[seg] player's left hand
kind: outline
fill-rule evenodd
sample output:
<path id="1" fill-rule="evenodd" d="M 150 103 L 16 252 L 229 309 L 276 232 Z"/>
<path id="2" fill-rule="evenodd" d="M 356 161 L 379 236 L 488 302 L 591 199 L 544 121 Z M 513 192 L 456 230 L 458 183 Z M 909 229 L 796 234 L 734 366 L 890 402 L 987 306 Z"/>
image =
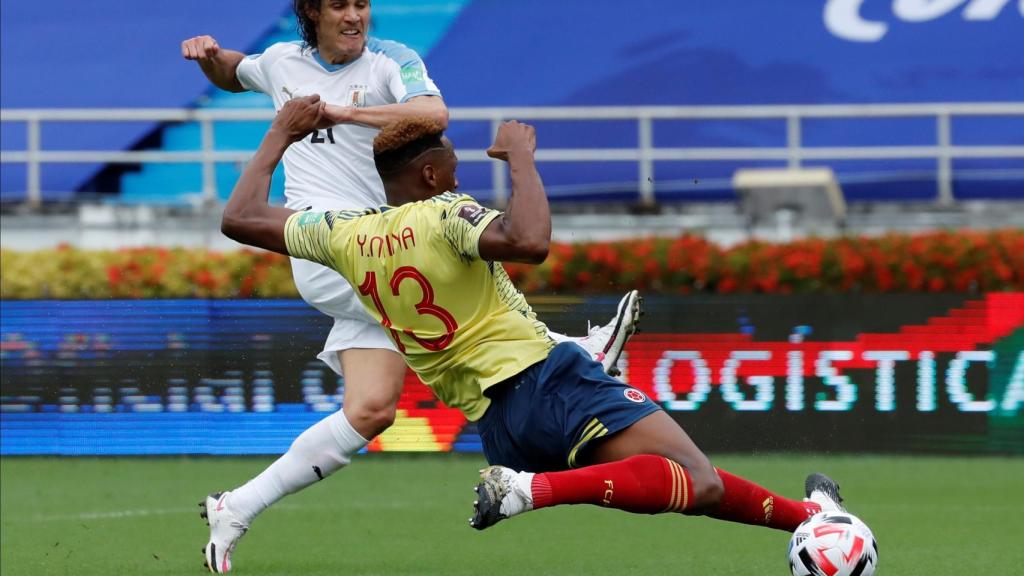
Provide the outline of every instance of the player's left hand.
<path id="1" fill-rule="evenodd" d="M 273 121 L 272 128 L 281 132 L 292 142 L 299 141 L 316 129 L 325 128 L 333 125 L 332 121 L 324 116 L 324 108 L 327 104 L 321 100 L 319 95 L 314 94 L 309 96 L 295 98 L 286 102 Z"/>
<path id="2" fill-rule="evenodd" d="M 509 161 L 510 152 L 517 151 L 526 151 L 532 156 L 536 150 L 536 136 L 534 126 L 521 123 L 515 120 L 510 120 L 502 123 L 499 127 L 493 144 L 486 152 L 489 157 L 500 160 Z"/>

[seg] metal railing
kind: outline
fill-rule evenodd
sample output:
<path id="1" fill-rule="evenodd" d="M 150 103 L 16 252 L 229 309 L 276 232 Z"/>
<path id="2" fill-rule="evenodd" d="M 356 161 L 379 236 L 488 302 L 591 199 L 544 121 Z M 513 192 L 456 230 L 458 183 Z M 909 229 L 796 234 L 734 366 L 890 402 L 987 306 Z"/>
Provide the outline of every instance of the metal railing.
<path id="1" fill-rule="evenodd" d="M 538 150 L 537 161 L 581 162 L 636 161 L 638 168 L 637 187 L 641 204 L 654 204 L 654 163 L 658 161 L 783 161 L 791 168 L 800 168 L 805 161 L 903 159 L 932 159 L 936 161 L 937 203 L 952 204 L 953 159 L 971 158 L 1024 158 L 1024 145 L 953 145 L 952 118 L 969 116 L 1024 117 L 1023 103 L 736 106 L 452 108 L 450 121 L 488 121 L 493 135 L 504 120 L 635 120 L 638 146 L 627 148 L 547 148 Z M 202 165 L 202 194 L 207 203 L 217 201 L 215 170 L 216 163 L 248 161 L 253 151 L 219 151 L 214 149 L 214 122 L 272 120 L 275 111 L 268 109 L 0 109 L 0 122 L 25 122 L 27 133 L 26 151 L 0 151 L 0 163 L 27 163 L 27 202 L 34 207 L 41 203 L 41 165 L 48 163 L 198 163 Z M 200 149 L 196 151 L 93 151 L 43 150 L 41 143 L 41 125 L 45 122 L 77 122 L 113 121 L 197 122 L 200 127 Z M 805 119 L 915 118 L 931 117 L 935 122 L 935 145 L 884 146 L 803 146 L 802 138 Z M 755 147 L 656 147 L 654 143 L 655 121 L 659 120 L 783 120 L 786 125 L 786 145 Z M 508 197 L 504 163 L 493 162 L 491 176 L 495 203 L 502 206 Z M 483 149 L 459 149 L 459 159 L 464 162 L 490 162 Z"/>

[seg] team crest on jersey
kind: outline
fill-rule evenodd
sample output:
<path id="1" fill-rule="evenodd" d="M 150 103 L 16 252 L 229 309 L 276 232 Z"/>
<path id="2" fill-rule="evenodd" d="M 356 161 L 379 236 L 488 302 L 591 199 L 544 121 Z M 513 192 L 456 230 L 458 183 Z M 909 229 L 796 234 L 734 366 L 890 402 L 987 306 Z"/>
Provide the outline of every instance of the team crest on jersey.
<path id="1" fill-rule="evenodd" d="M 486 215 L 487 209 L 480 206 L 472 205 L 467 205 L 462 207 L 461 207 L 458 213 L 458 217 L 465 219 L 472 226 L 477 226 Z"/>
<path id="2" fill-rule="evenodd" d="M 638 390 L 634 388 L 628 388 L 624 390 L 624 396 L 629 400 L 636 403 L 640 403 L 645 402 L 646 398 L 644 394 Z"/>
<path id="3" fill-rule="evenodd" d="M 365 98 L 367 90 L 367 85 L 350 85 L 346 101 L 347 105 L 354 107 L 365 107 L 366 103 Z"/>

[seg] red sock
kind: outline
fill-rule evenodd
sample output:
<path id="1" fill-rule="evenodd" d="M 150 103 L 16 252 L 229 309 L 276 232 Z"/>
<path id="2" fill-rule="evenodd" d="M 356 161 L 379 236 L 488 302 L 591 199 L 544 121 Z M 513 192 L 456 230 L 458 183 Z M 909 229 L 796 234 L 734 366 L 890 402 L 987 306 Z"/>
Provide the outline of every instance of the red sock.
<path id="1" fill-rule="evenodd" d="M 723 520 L 755 525 L 761 525 L 791 532 L 803 521 L 821 510 L 817 504 L 790 500 L 777 495 L 758 485 L 722 470 L 717 470 L 724 486 L 724 493 L 720 502 L 716 507 L 703 511 L 707 516 Z"/>
<path id="2" fill-rule="evenodd" d="M 595 465 L 567 471 L 535 474 L 532 481 L 532 492 L 535 509 L 562 504 L 592 504 L 619 509 L 631 512 L 652 514 L 671 511 L 680 512 L 685 510 L 692 497 L 692 482 L 688 473 L 682 466 L 661 456 L 647 455 L 637 455 L 618 462 Z"/>

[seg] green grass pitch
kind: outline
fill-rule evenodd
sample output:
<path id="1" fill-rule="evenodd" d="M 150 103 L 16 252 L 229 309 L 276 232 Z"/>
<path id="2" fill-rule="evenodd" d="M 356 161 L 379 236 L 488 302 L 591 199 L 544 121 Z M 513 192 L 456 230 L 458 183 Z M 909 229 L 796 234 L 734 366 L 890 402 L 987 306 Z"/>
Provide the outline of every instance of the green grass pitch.
<path id="1" fill-rule="evenodd" d="M 788 575 L 785 553 L 789 535 L 777 531 L 677 515 L 644 516 L 580 506 L 541 510 L 478 532 L 467 526 L 477 469 L 484 463 L 480 456 L 416 456 L 372 455 L 359 457 L 352 466 L 324 482 L 285 500 L 258 519 L 235 553 L 235 573 L 242 575 L 531 575 Z M 206 531 L 196 503 L 209 492 L 241 483 L 270 462 L 266 458 L 140 459 L 4 459 L 0 463 L 0 571 L 4 576 L 160 574 L 201 574 Z M 718 466 L 748 477 L 790 497 L 799 496 L 805 473 L 819 469 L 840 480 L 850 508 L 873 528 L 880 545 L 880 574 L 903 576 L 1022 573 L 1024 459 L 853 457 L 767 455 L 713 457 Z"/>

